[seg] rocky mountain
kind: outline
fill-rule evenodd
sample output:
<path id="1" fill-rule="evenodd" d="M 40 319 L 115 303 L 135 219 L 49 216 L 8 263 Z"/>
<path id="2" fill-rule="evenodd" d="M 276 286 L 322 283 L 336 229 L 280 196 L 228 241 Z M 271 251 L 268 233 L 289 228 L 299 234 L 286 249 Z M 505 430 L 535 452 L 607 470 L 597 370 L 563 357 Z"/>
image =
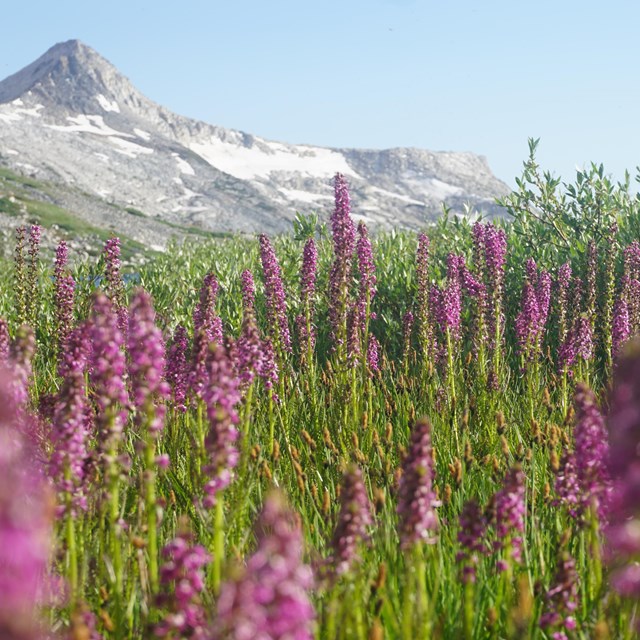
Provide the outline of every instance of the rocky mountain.
<path id="1" fill-rule="evenodd" d="M 235 130 L 226 129 L 177 115 L 146 98 L 110 63 L 85 44 L 75 40 L 55 45 L 36 61 L 0 83 L 0 166 L 58 186 L 57 197 L 65 207 L 72 192 L 71 207 L 92 224 L 107 226 L 118 211 L 118 224 L 132 223 L 131 237 L 161 245 L 166 240 L 157 224 L 217 231 L 275 232 L 287 229 L 296 211 L 330 212 L 332 205 L 332 177 L 337 171 L 346 174 L 351 186 L 354 213 L 372 225 L 419 228 L 439 214 L 442 202 L 461 213 L 467 203 L 493 216 L 500 212 L 492 200 L 508 192 L 508 187 L 493 176 L 485 158 L 469 153 L 435 152 L 412 148 L 380 150 L 342 149 L 280 143 Z M 128 208 L 140 214 L 135 221 L 121 213 Z"/>

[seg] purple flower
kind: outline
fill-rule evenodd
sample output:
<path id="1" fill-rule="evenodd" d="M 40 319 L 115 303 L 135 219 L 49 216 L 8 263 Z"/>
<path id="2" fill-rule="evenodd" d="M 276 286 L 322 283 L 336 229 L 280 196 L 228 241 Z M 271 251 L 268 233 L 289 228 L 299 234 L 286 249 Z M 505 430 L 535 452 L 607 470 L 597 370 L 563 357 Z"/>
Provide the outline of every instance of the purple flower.
<path id="1" fill-rule="evenodd" d="M 464 267 L 464 258 L 450 253 L 447 258 L 447 285 L 442 293 L 442 297 L 440 313 L 440 322 L 443 333 L 450 332 L 452 338 L 456 341 L 460 336 L 462 296 L 461 288 L 462 282 L 462 271 Z"/>
<path id="2" fill-rule="evenodd" d="M 121 276 L 120 241 L 119 237 L 113 237 L 106 242 L 103 250 L 105 274 L 105 290 L 116 311 L 118 319 L 118 326 L 123 335 L 126 335 L 128 321 L 124 287 L 123 281 Z"/>
<path id="3" fill-rule="evenodd" d="M 303 308 L 308 304 L 312 304 L 312 300 L 315 293 L 315 285 L 317 274 L 317 249 L 313 238 L 309 238 L 306 242 L 303 251 L 303 258 L 300 282 L 300 297 Z"/>
<path id="4" fill-rule="evenodd" d="M 615 302 L 613 313 L 612 338 L 613 355 L 616 356 L 620 353 L 621 349 L 630 336 L 631 332 L 630 327 L 630 322 L 627 302 L 622 297 Z"/>
<path id="5" fill-rule="evenodd" d="M 526 279 L 522 289 L 520 309 L 515 321 L 516 336 L 518 344 L 518 351 L 526 363 L 533 360 L 540 354 L 550 306 L 551 278 L 548 272 L 543 269 L 539 274 L 535 261 L 530 258 L 526 264 Z"/>
<path id="6" fill-rule="evenodd" d="M 482 280 L 484 280 L 486 266 L 485 249 L 485 243 L 486 227 L 479 221 L 472 224 L 473 258 L 474 266 Z"/>
<path id="7" fill-rule="evenodd" d="M 634 240 L 623 250 L 624 262 L 624 269 L 626 274 L 631 278 L 640 279 L 640 241 Z"/>
<path id="8" fill-rule="evenodd" d="M 205 275 L 199 296 L 199 301 L 195 308 L 193 316 L 194 330 L 193 343 L 191 351 L 191 365 L 188 377 L 189 381 L 189 391 L 200 398 L 207 383 L 206 363 L 210 344 L 223 344 L 223 330 L 221 318 L 215 313 L 215 304 L 219 287 L 218 283 L 213 273 Z"/>
<path id="9" fill-rule="evenodd" d="M 605 531 L 608 559 L 613 568 L 612 585 L 618 592 L 627 597 L 640 598 L 640 574 L 637 563 L 637 557 L 640 551 L 640 342 L 634 341 L 627 346 L 618 362 L 615 372 L 608 419 L 610 451 L 609 460 L 609 472 L 612 482 L 611 498 L 607 515 L 609 524 Z"/>
<path id="10" fill-rule="evenodd" d="M 468 292 L 470 296 L 477 298 L 486 296 L 486 289 L 482 281 L 476 278 L 468 268 L 463 257 L 459 257 L 460 273 L 460 280 L 464 289 Z"/>
<path id="11" fill-rule="evenodd" d="M 632 335 L 637 335 L 640 330 L 640 242 L 634 241 L 624 249 L 624 269 L 622 281 L 623 296 L 628 306 L 630 330 Z"/>
<path id="12" fill-rule="evenodd" d="M 204 278 L 202 286 L 200 290 L 199 301 L 195 308 L 193 316 L 194 330 L 194 335 L 204 333 L 207 343 L 212 342 L 221 344 L 223 340 L 222 321 L 215 311 L 215 305 L 217 296 L 219 289 L 219 285 L 213 273 L 208 273 Z"/>
<path id="13" fill-rule="evenodd" d="M 357 229 L 359 238 L 358 239 L 356 248 L 358 260 L 358 267 L 360 276 L 359 293 L 355 309 L 355 326 L 357 334 L 360 336 L 359 341 L 362 342 L 367 333 L 370 319 L 375 317 L 370 310 L 371 303 L 376 293 L 376 279 L 372 248 L 367 229 L 363 222 L 360 222 Z M 365 344 L 362 348 L 366 348 Z"/>
<path id="14" fill-rule="evenodd" d="M 495 551 L 507 551 L 511 558 L 503 557 L 498 563 L 499 570 L 505 570 L 510 559 L 520 563 L 523 540 L 525 508 L 525 496 L 524 475 L 520 466 L 515 466 L 506 475 L 502 487 L 494 496 L 492 508 L 492 522 L 495 526 L 496 538 L 494 545 Z"/>
<path id="15" fill-rule="evenodd" d="M 10 352 L 10 338 L 8 326 L 7 322 L 4 318 L 0 317 L 0 365 L 4 364 L 8 361 Z"/>
<path id="16" fill-rule="evenodd" d="M 210 561 L 210 556 L 202 545 L 193 545 L 190 534 L 180 533 L 161 550 L 165 560 L 160 569 L 160 579 L 164 593 L 158 599 L 158 603 L 169 611 L 154 629 L 155 635 L 161 637 L 173 637 L 176 633 L 179 637 L 196 638 L 202 640 L 206 638 L 207 615 L 200 598 L 205 586 L 203 569 Z"/>
<path id="17" fill-rule="evenodd" d="M 18 430 L 17 417 L 11 389 L 15 384 L 7 370 L 1 370 L 0 376 L 0 634 L 3 638 L 24 640 L 44 637 L 37 627 L 37 595 L 46 570 L 50 552 L 50 528 L 51 512 L 49 494 L 43 480 L 42 470 L 35 467 L 33 452 Z"/>
<path id="18" fill-rule="evenodd" d="M 609 474 L 607 468 L 609 452 L 607 433 L 603 417 L 597 406 L 593 392 L 583 384 L 578 384 L 574 399 L 576 410 L 576 424 L 574 430 L 576 465 L 581 488 L 590 498 L 592 503 L 601 512 L 606 503 L 606 494 L 609 483 Z"/>
<path id="19" fill-rule="evenodd" d="M 31 326 L 36 326 L 38 317 L 38 259 L 41 237 L 42 227 L 36 224 L 29 227 L 29 260 L 27 276 L 27 291 L 25 299 L 26 318 Z"/>
<path id="20" fill-rule="evenodd" d="M 494 344 L 497 331 L 501 336 L 503 332 L 502 300 L 504 293 L 504 271 L 506 258 L 507 244 L 505 231 L 491 224 L 486 224 L 484 235 L 486 274 L 485 285 L 488 293 L 487 316 L 487 323 L 490 348 L 500 347 Z"/>
<path id="21" fill-rule="evenodd" d="M 51 437 L 53 449 L 49 466 L 49 472 L 63 501 L 60 505 L 60 512 L 74 514 L 76 508 L 86 509 L 86 492 L 85 471 L 90 459 L 88 451 L 88 439 L 92 429 L 93 413 L 87 397 L 85 373 L 90 352 L 89 336 L 86 326 L 80 326 L 69 334 L 58 372 L 64 381 L 54 402 L 51 429 Z"/>
<path id="22" fill-rule="evenodd" d="M 196 397 L 201 398 L 207 383 L 207 373 L 206 366 L 210 345 L 219 344 L 208 340 L 205 331 L 200 331 L 194 334 L 191 350 L 191 360 L 188 373 L 188 383 L 187 388 L 189 393 Z"/>
<path id="23" fill-rule="evenodd" d="M 244 270 L 241 275 L 243 308 L 245 311 L 250 310 L 254 313 L 255 301 L 255 285 L 253 275 L 250 270 Z"/>
<path id="24" fill-rule="evenodd" d="M 347 339 L 347 322 L 349 306 L 349 296 L 351 269 L 356 240 L 355 226 L 351 217 L 350 200 L 347 182 L 343 175 L 338 173 L 335 177 L 334 183 L 335 191 L 335 208 L 331 218 L 334 258 L 329 277 L 329 317 L 331 328 L 331 336 L 334 349 L 346 356 L 345 350 Z"/>
<path id="25" fill-rule="evenodd" d="M 144 423 L 151 434 L 156 434 L 164 427 L 165 401 L 169 395 L 170 389 L 164 378 L 166 365 L 165 356 L 165 348 L 161 332 L 155 324 L 155 313 L 150 295 L 142 289 L 138 289 L 134 294 L 130 305 L 128 334 L 129 370 L 132 403 L 136 410 L 137 423 Z"/>
<path id="26" fill-rule="evenodd" d="M 487 344 L 488 337 L 487 330 L 487 307 L 488 303 L 487 290 L 484 283 L 473 275 L 466 265 L 464 259 L 460 258 L 460 277 L 462 285 L 467 292 L 474 300 L 473 322 L 474 326 L 473 345 L 474 352 L 476 353 Z"/>
<path id="27" fill-rule="evenodd" d="M 576 629 L 577 624 L 573 614 L 578 606 L 578 574 L 575 567 L 575 561 L 567 552 L 563 552 L 558 560 L 554 581 L 545 594 L 545 601 L 544 612 L 540 618 L 540 626 L 546 630 L 556 630 L 551 636 L 554 640 L 569 640 L 564 631 L 572 632 Z"/>
<path id="28" fill-rule="evenodd" d="M 582 314 L 575 319 L 573 325 L 567 334 L 564 341 L 560 346 L 558 353 L 558 366 L 560 373 L 568 373 L 572 375 L 571 369 L 579 357 L 586 362 L 592 358 L 594 346 L 593 344 L 592 325 L 586 315 Z"/>
<path id="29" fill-rule="evenodd" d="M 464 258 L 450 253 L 447 258 L 447 283 L 445 288 L 441 289 L 435 285 L 431 287 L 430 304 L 443 336 L 449 335 L 451 340 L 455 342 L 460 338 L 460 334 L 462 303 L 462 271 L 464 267 Z"/>
<path id="30" fill-rule="evenodd" d="M 24 252 L 25 248 L 26 232 L 26 227 L 21 226 L 16 228 L 16 243 L 14 255 L 15 299 L 18 320 L 21 324 L 28 321 L 26 313 L 27 282 L 26 265 Z"/>
<path id="31" fill-rule="evenodd" d="M 310 566 L 303 564 L 303 538 L 293 514 L 286 505 L 281 494 L 274 492 L 268 495 L 256 525 L 257 550 L 247 561 L 245 571 L 238 579 L 223 583 L 217 606 L 218 615 L 214 627 L 214 639 L 219 640 L 311 640 L 313 636 L 314 609 L 309 596 L 313 583 L 313 575 Z"/>
<path id="32" fill-rule="evenodd" d="M 343 478 L 340 511 L 337 524 L 331 544 L 332 554 L 329 562 L 337 576 L 347 573 L 358 559 L 358 547 L 360 543 L 368 539 L 368 529 L 373 523 L 371 506 L 363 479 L 361 469 L 356 465 L 352 465 L 346 472 Z"/>
<path id="33" fill-rule="evenodd" d="M 542 270 L 539 275 L 536 286 L 536 295 L 538 303 L 538 312 L 539 316 L 538 323 L 539 341 L 542 341 L 542 335 L 546 326 L 549 313 L 551 294 L 551 276 L 546 270 Z"/>
<path id="34" fill-rule="evenodd" d="M 258 329 L 252 308 L 245 308 L 241 335 L 239 337 L 236 344 L 236 366 L 240 381 L 241 388 L 245 390 L 251 385 L 254 380 L 256 375 L 261 375 L 265 367 L 265 346 Z"/>
<path id="35" fill-rule="evenodd" d="M 28 409 L 29 397 L 29 388 L 32 376 L 32 363 L 36 350 L 36 343 L 34 333 L 30 326 L 26 325 L 22 325 L 18 330 L 10 346 L 10 357 L 11 367 L 13 374 L 10 383 L 12 394 L 17 410 L 17 416 L 18 422 L 22 422 Z"/>
<path id="36" fill-rule="evenodd" d="M 274 401 L 278 402 L 279 400 L 278 396 L 273 390 L 278 383 L 279 377 L 278 367 L 272 342 L 268 339 L 263 341 L 262 361 L 258 374 L 262 379 L 266 389 L 271 392 Z"/>
<path id="37" fill-rule="evenodd" d="M 434 509 L 440 504 L 432 487 L 433 477 L 433 463 L 431 441 L 431 426 L 428 419 L 424 418 L 417 421 L 411 433 L 411 442 L 402 466 L 402 474 L 399 485 L 397 510 L 399 518 L 399 534 L 402 547 L 406 549 L 414 544 L 424 541 L 430 544 L 435 543 L 435 533 L 439 527 L 438 518 Z"/>
<path id="38" fill-rule="evenodd" d="M 315 287 L 317 272 L 317 249 L 313 238 L 309 238 L 305 244 L 303 251 L 303 258 L 300 282 L 300 302 L 303 312 L 296 317 L 296 324 L 298 329 L 300 356 L 302 367 L 308 366 L 311 355 L 315 346 L 315 327 L 313 323 Z"/>
<path id="39" fill-rule="evenodd" d="M 273 344 L 280 357 L 291 350 L 291 341 L 286 308 L 286 300 L 281 269 L 274 250 L 268 237 L 263 234 L 259 236 L 261 260 L 266 298 L 267 317 Z"/>
<path id="40" fill-rule="evenodd" d="M 73 324 L 74 302 L 75 282 L 73 276 L 69 273 L 67 268 L 68 254 L 68 248 L 65 241 L 61 241 L 57 248 L 54 269 L 54 295 L 57 336 L 57 343 L 59 352 L 64 351 L 67 338 L 72 329 Z"/>
<path id="41" fill-rule="evenodd" d="M 372 334 L 370 334 L 367 352 L 367 363 L 370 375 L 374 375 L 380 372 L 380 366 L 379 366 L 381 346 L 377 338 Z"/>
<path id="42" fill-rule="evenodd" d="M 345 262 L 351 262 L 356 240 L 356 231 L 354 223 L 351 217 L 351 211 L 350 196 L 347 182 L 343 174 L 337 173 L 334 180 L 335 208 L 331 218 L 332 231 L 335 256 Z"/>
<path id="43" fill-rule="evenodd" d="M 591 505 L 602 519 L 606 512 L 610 482 L 607 466 L 609 453 L 607 435 L 603 417 L 598 408 L 592 391 L 582 383 L 577 385 L 574 400 L 576 411 L 576 420 L 574 430 L 575 449 L 573 453 L 566 455 L 563 461 L 562 470 L 556 482 L 556 488 L 563 502 L 568 505 L 572 516 L 582 516 Z"/>
<path id="44" fill-rule="evenodd" d="M 520 310 L 516 318 L 515 323 L 516 334 L 519 348 L 519 353 L 528 358 L 536 343 L 539 318 L 538 300 L 534 288 L 530 282 L 526 281 L 523 286 L 521 298 Z"/>
<path id="45" fill-rule="evenodd" d="M 238 380 L 227 348 L 220 345 L 211 344 L 206 362 L 208 380 L 203 392 L 203 396 L 209 421 L 209 430 L 205 440 L 205 446 L 209 460 L 204 469 L 206 480 L 204 488 L 204 506 L 210 508 L 216 504 L 217 494 L 228 486 L 233 478 L 233 471 L 238 463 L 239 455 L 236 445 L 239 434 L 235 426 L 239 420 L 236 408 L 241 399 Z"/>
<path id="46" fill-rule="evenodd" d="M 98 410 L 96 419 L 98 430 L 98 437 L 104 452 L 108 451 L 109 447 L 120 439 L 126 415 L 121 409 L 128 406 L 129 400 L 124 381 L 126 363 L 123 351 L 123 336 L 119 327 L 119 319 L 111 302 L 102 292 L 94 294 L 89 329 L 92 347 L 90 378 L 95 394 L 95 400 Z"/>
<path id="47" fill-rule="evenodd" d="M 165 371 L 165 378 L 171 389 L 174 406 L 181 411 L 186 411 L 186 402 L 188 379 L 189 340 L 186 328 L 180 324 L 175 329 L 170 347 L 167 353 L 167 359 Z"/>
<path id="48" fill-rule="evenodd" d="M 558 340 L 560 345 L 564 342 L 568 329 L 567 317 L 569 308 L 569 293 L 571 284 L 572 272 L 570 263 L 564 263 L 558 270 L 556 285 L 557 317 L 558 315 Z"/>
<path id="49" fill-rule="evenodd" d="M 456 555 L 456 562 L 463 564 L 462 575 L 463 582 L 475 582 L 476 578 L 476 568 L 478 561 L 478 554 L 482 554 L 486 552 L 486 546 L 483 539 L 486 531 L 487 524 L 486 519 L 477 501 L 472 499 L 467 501 L 464 506 L 460 515 L 459 522 L 460 527 L 457 538 L 462 550 Z"/>

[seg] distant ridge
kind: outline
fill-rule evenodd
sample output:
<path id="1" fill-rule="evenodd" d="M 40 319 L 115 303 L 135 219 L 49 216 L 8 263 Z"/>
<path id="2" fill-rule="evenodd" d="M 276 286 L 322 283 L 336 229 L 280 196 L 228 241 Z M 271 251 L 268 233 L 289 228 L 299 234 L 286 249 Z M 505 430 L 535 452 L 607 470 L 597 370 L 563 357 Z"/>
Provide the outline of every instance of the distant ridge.
<path id="1" fill-rule="evenodd" d="M 337 171 L 344 173 L 350 181 L 354 213 L 374 226 L 420 228 L 440 214 L 442 202 L 462 215 L 466 203 L 494 216 L 500 213 L 493 199 L 510 191 L 506 185 L 493 176 L 485 158 L 471 153 L 439 152 L 410 148 L 380 150 L 336 149 L 271 141 L 243 132 L 222 128 L 172 113 L 141 94 L 119 70 L 91 48 L 76 39 L 54 45 L 34 62 L 0 82 L 0 163 L 21 172 L 77 189 L 88 195 L 121 206 L 136 207 L 142 214 L 180 225 L 196 225 L 212 231 L 278 232 L 287 229 L 297 210 L 330 212 L 332 204 L 331 178 Z"/>

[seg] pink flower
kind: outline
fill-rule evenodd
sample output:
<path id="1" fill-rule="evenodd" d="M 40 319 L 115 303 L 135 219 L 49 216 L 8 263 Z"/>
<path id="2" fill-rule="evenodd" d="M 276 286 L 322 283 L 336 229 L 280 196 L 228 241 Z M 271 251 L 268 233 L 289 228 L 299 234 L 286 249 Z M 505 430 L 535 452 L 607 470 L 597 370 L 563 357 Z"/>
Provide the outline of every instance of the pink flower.
<path id="1" fill-rule="evenodd" d="M 349 571 L 352 566 L 358 559 L 358 545 L 368 537 L 368 529 L 373 522 L 371 506 L 360 468 L 354 464 L 344 475 L 340 500 L 341 504 L 337 525 L 332 540 L 332 555 L 329 562 L 338 576 Z"/>
<path id="2" fill-rule="evenodd" d="M 430 543 L 435 543 L 435 533 L 440 525 L 434 508 L 440 505 L 432 486 L 433 478 L 433 465 L 431 441 L 431 425 L 427 419 L 421 419 L 416 422 L 412 431 L 410 446 L 402 466 L 402 474 L 399 485 L 397 510 L 399 518 L 399 532 L 401 545 L 406 548 L 423 541 Z"/>
<path id="3" fill-rule="evenodd" d="M 515 466 L 506 475 L 502 487 L 495 495 L 493 500 L 492 521 L 495 527 L 496 537 L 494 547 L 495 551 L 510 550 L 510 558 L 504 558 L 498 562 L 499 569 L 506 569 L 505 563 L 512 559 L 516 562 L 520 563 L 523 541 L 525 509 L 525 488 L 524 483 L 525 477 L 520 466 Z"/>
<path id="4" fill-rule="evenodd" d="M 267 317 L 269 324 L 269 331 L 276 351 L 281 355 L 285 352 L 291 352 L 291 340 L 287 316 L 285 292 L 281 269 L 274 250 L 268 237 L 263 234 L 259 236 L 261 262 L 265 289 L 267 312 Z"/>
<path id="5" fill-rule="evenodd" d="M 160 579 L 164 593 L 158 599 L 158 603 L 169 610 L 160 623 L 155 626 L 154 633 L 160 637 L 173 637 L 177 636 L 205 640 L 207 621 L 206 611 L 200 598 L 205 586 L 203 569 L 210 561 L 210 556 L 202 545 L 192 545 L 191 536 L 186 533 L 180 533 L 161 550 L 165 560 L 160 569 Z"/>
<path id="6" fill-rule="evenodd" d="M 138 289 L 134 294 L 130 305 L 128 334 L 129 370 L 132 402 L 136 410 L 138 423 L 145 422 L 151 434 L 157 434 L 164 426 L 165 402 L 171 390 L 164 378 L 165 367 L 165 349 L 161 332 L 155 323 L 155 314 L 150 295 L 142 289 Z"/>
<path id="7" fill-rule="evenodd" d="M 239 455 L 236 445 L 239 435 L 236 426 L 239 420 L 236 408 L 241 399 L 238 381 L 227 347 L 211 344 L 206 363 L 208 381 L 203 392 L 203 396 L 209 421 L 209 430 L 205 440 L 205 446 L 209 459 L 204 469 L 207 479 L 204 489 L 204 506 L 210 508 L 216 504 L 218 494 L 230 484 L 233 478 L 233 471 L 238 463 Z"/>
<path id="8" fill-rule="evenodd" d="M 236 580 L 223 583 L 218 603 L 218 615 L 213 627 L 213 639 L 218 640 L 311 640 L 313 636 L 314 609 L 309 596 L 313 583 L 313 575 L 309 566 L 303 563 L 303 537 L 293 515 L 280 493 L 274 492 L 268 495 L 255 527 L 257 550 L 247 561 L 244 573 Z"/>
<path id="9" fill-rule="evenodd" d="M 15 407 L 10 389 L 13 385 L 10 374 L 3 369 L 0 373 L 0 635 L 8 640 L 29 640 L 43 637 L 37 627 L 36 597 L 45 573 L 50 552 L 50 528 L 51 513 L 49 495 L 43 480 L 42 470 L 35 466 L 34 453 L 17 428 Z"/>

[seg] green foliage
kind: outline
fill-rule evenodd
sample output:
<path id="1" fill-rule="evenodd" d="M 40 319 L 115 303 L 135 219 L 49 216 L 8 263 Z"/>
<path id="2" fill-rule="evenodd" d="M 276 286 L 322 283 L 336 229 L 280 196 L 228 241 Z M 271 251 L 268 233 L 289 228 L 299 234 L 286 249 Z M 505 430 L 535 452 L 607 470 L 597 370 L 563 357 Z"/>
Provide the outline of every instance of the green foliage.
<path id="1" fill-rule="evenodd" d="M 555 503 L 554 486 L 559 459 L 574 446 L 570 406 L 573 384 L 586 379 L 602 398 L 610 385 L 606 364 L 596 359 L 576 370 L 575 378 L 558 375 L 554 318 L 538 358 L 526 371 L 517 355 L 512 328 L 520 306 L 524 264 L 529 256 L 552 271 L 569 259 L 579 277 L 584 277 L 586 244 L 597 243 L 599 274 L 605 274 L 608 260 L 622 246 L 640 238 L 639 199 L 629 193 L 630 184 L 613 185 L 599 165 L 577 174 L 575 184 L 564 184 L 539 168 L 535 160 L 536 141 L 531 141 L 529 157 L 516 191 L 502 201 L 514 221 L 495 221 L 509 237 L 503 314 L 508 328 L 500 349 L 498 389 L 490 385 L 475 339 L 474 307 L 467 296 L 463 305 L 462 338 L 446 364 L 412 348 L 403 360 L 402 315 L 415 307 L 417 288 L 415 268 L 416 233 L 396 230 L 372 236 L 377 278 L 371 329 L 382 345 L 381 371 L 376 373 L 361 359 L 342 369 L 329 340 L 328 278 L 333 258 L 331 240 L 317 213 L 296 216 L 293 233 L 273 238 L 286 289 L 288 319 L 294 333 L 294 351 L 281 362 L 277 396 L 258 378 L 245 390 L 238 417 L 240 458 L 234 480 L 224 494 L 218 520 L 200 504 L 204 468 L 209 461 L 204 444 L 210 426 L 203 403 L 195 398 L 185 413 L 169 402 L 164 429 L 152 446 L 172 460 L 167 472 L 153 468 L 153 457 L 145 458 L 141 413 L 130 415 L 118 456 L 108 458 L 115 465 L 126 459 L 114 475 L 120 494 L 110 517 L 100 500 L 104 488 L 98 467 L 91 467 L 89 511 L 73 518 L 77 541 L 79 584 L 73 596 L 99 615 L 98 625 L 106 638 L 143 638 L 168 610 L 149 578 L 149 567 L 165 559 L 150 556 L 149 515 L 157 514 L 158 549 L 172 539 L 185 517 L 197 541 L 212 551 L 224 579 L 230 579 L 255 548 L 252 525 L 268 491 L 274 484 L 284 490 L 301 523 L 307 560 L 319 570 L 328 556 L 340 508 L 342 472 L 350 462 L 361 466 L 376 520 L 353 568 L 337 581 L 318 579 L 313 596 L 317 614 L 316 637 L 323 640 L 386 638 L 551 638 L 538 626 L 560 551 L 574 556 L 581 582 L 575 639 L 595 637 L 606 620 L 611 638 L 627 637 L 634 609 L 611 591 L 598 554 L 602 540 L 595 519 L 588 527 Z M 238 338 L 242 327 L 241 273 L 250 268 L 257 283 L 256 315 L 261 334 L 268 332 L 258 244 L 251 236 L 213 237 L 203 230 L 203 241 L 173 242 L 165 253 L 153 254 L 143 266 L 124 270 L 128 294 L 138 283 L 152 294 L 160 328 L 167 340 L 179 322 L 190 330 L 199 290 L 206 273 L 213 272 L 220 286 L 216 307 L 228 337 Z M 522 563 L 509 562 L 508 574 L 497 571 L 495 555 L 489 552 L 498 537 L 489 526 L 486 555 L 479 554 L 474 587 L 463 585 L 459 556 L 459 517 L 466 500 L 475 499 L 490 513 L 492 499 L 512 466 L 521 465 L 526 477 L 526 505 Z M 434 484 L 441 500 L 437 540 L 410 553 L 400 547 L 397 510 L 398 481 L 416 417 L 430 418 L 434 451 Z M 32 407 L 43 406 L 64 382 L 57 376 L 54 286 L 50 264 L 42 264 Z M 462 254 L 475 275 L 471 218 L 445 214 L 425 231 L 431 239 L 430 283 L 445 285 L 447 255 Z M 299 297 L 302 247 L 310 236 L 318 240 L 318 274 L 313 322 L 318 334 L 313 366 L 302 367 L 296 345 L 295 317 L 303 311 Z M 76 288 L 75 321 L 86 319 L 104 268 L 101 259 L 73 265 Z M 68 578 L 72 574 L 68 517 L 54 522 L 56 537 L 51 559 L 54 572 Z M 22 197 L 34 219 L 77 232 L 94 233 L 53 207 Z M 0 270 L 0 314 L 9 318 L 12 336 L 16 331 L 12 266 L 5 262 Z M 48 614 L 60 636 L 71 634 L 72 607 L 54 602 Z M 217 592 L 209 572 L 202 604 L 213 617 Z M 119 595 L 112 554 L 115 539 L 122 553 L 122 587 Z M 42 429 L 43 455 L 50 456 L 52 444 Z M 360 278 L 354 267 L 350 288 L 355 296 Z M 124 530 L 108 527 L 109 520 L 127 522 Z M 155 496 L 143 492 L 152 482 Z"/>

